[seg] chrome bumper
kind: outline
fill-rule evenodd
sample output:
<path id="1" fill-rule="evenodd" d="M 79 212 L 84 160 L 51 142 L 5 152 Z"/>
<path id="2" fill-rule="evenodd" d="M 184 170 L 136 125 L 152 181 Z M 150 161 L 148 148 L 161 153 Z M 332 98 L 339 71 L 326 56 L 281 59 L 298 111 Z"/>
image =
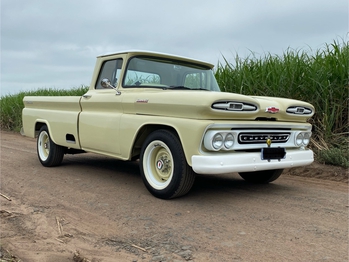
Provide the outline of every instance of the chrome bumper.
<path id="1" fill-rule="evenodd" d="M 290 150 L 290 149 L 286 151 L 286 158 L 279 160 L 261 160 L 261 152 L 243 152 L 230 154 L 208 155 L 196 155 L 192 156 L 192 169 L 198 174 L 220 174 L 236 172 L 246 172 L 266 170 L 290 168 L 299 166 L 310 165 L 314 160 L 313 150 L 307 149 L 300 149 Z"/>

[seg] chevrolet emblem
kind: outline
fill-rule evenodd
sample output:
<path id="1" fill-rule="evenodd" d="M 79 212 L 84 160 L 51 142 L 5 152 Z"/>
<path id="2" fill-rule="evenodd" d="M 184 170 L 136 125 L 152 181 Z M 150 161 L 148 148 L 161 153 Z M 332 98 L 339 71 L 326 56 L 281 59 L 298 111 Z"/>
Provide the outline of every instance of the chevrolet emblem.
<path id="1" fill-rule="evenodd" d="M 265 112 L 274 114 L 279 112 L 279 108 L 273 107 L 275 106 L 269 106 L 271 107 L 267 107 L 265 111 Z"/>

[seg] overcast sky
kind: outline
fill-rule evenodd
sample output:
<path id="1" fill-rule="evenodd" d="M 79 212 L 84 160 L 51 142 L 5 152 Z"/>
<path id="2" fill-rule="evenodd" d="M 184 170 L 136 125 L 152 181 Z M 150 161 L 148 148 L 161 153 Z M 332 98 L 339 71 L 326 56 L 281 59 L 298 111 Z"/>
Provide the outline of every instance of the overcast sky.
<path id="1" fill-rule="evenodd" d="M 1 96 L 41 88 L 71 88 L 90 84 L 92 73 L 97 56 L 122 50 L 137 49 L 169 53 L 198 59 L 210 62 L 215 65 L 222 60 L 222 55 L 232 62 L 236 55 L 245 57 L 253 52 L 261 56 L 268 53 L 281 55 L 287 48 L 310 50 L 316 50 L 335 40 L 348 41 L 348 0 L 183 0 L 35 0 L 1 0 Z"/>

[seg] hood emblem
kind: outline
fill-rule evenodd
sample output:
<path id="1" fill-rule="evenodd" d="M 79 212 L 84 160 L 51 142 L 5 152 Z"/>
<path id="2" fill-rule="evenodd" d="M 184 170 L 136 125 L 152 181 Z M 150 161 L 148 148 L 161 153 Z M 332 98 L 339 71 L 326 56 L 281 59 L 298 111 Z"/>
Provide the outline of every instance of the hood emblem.
<path id="1" fill-rule="evenodd" d="M 269 106 L 271 107 L 267 107 L 265 111 L 265 112 L 274 114 L 279 112 L 280 110 L 280 109 L 273 106 Z"/>

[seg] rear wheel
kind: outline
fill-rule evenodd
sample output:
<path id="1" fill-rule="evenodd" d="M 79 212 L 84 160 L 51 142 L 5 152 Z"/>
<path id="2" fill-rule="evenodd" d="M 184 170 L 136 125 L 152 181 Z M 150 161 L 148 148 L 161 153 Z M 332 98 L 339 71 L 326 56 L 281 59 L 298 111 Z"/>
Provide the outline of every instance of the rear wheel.
<path id="1" fill-rule="evenodd" d="M 238 174 L 246 181 L 252 183 L 268 183 L 273 181 L 277 179 L 282 174 L 283 170 L 284 169 L 278 169 L 274 170 L 268 170 L 252 172 L 243 172 Z"/>
<path id="2" fill-rule="evenodd" d="M 43 166 L 50 167 L 60 165 L 63 159 L 64 153 L 64 147 L 57 145 L 51 140 L 47 126 L 42 126 L 39 132 L 39 134 L 37 140 L 37 149 L 38 157 L 40 161 Z"/>
<path id="3" fill-rule="evenodd" d="M 176 135 L 167 130 L 157 130 L 150 134 L 145 141 L 142 147 L 140 158 L 140 170 L 143 181 L 149 192 L 158 198 L 167 199 L 178 197 L 187 193 L 191 188 L 195 179 L 195 175 L 191 167 L 187 164 L 183 150 L 180 142 Z"/>

